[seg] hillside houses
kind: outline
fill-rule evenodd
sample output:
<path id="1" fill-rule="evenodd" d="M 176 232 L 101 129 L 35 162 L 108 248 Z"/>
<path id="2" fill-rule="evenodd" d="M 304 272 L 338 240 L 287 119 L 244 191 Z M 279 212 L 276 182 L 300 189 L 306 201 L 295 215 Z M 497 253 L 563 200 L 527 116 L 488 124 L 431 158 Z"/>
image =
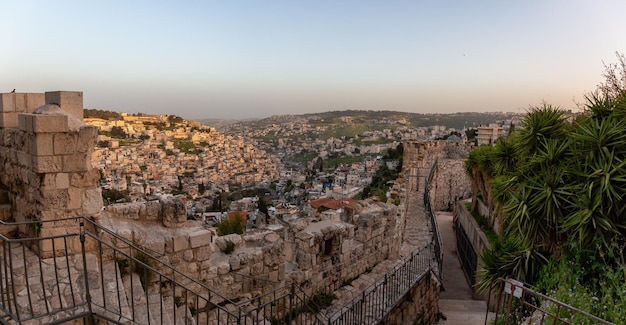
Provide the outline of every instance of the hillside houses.
<path id="1" fill-rule="evenodd" d="M 123 120 L 110 121 L 99 119 L 87 118 L 85 122 L 99 127 L 101 131 L 98 140 L 102 145 L 94 151 L 92 157 L 93 167 L 101 170 L 105 186 L 118 190 L 130 190 L 133 181 L 143 186 L 132 186 L 133 192 L 143 189 L 147 193 L 170 192 L 170 189 L 184 186 L 192 192 L 201 184 L 208 188 L 221 188 L 225 185 L 231 183 L 247 186 L 264 181 L 268 182 L 278 179 L 279 171 L 277 166 L 269 155 L 246 142 L 241 138 L 223 135 L 208 127 L 199 124 L 175 123 L 169 122 L 167 116 L 162 115 L 152 116 L 130 116 L 123 114 Z M 121 127 L 128 137 L 122 139 L 116 139 L 106 134 L 114 127 Z"/>

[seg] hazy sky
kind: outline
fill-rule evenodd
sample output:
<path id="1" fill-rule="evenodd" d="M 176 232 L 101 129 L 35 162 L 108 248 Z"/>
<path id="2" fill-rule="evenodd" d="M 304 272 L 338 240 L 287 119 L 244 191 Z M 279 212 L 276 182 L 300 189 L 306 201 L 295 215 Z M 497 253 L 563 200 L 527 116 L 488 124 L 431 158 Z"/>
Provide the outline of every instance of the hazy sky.
<path id="1" fill-rule="evenodd" d="M 603 64 L 617 62 L 615 52 L 626 53 L 626 1 L 577 0 L 459 1 L 318 1 L 154 1 L 48 1 L 0 0 L 0 92 L 40 92 L 58 90 L 78 90 L 84 92 L 85 107 L 131 112 L 174 114 L 191 119 L 265 117 L 276 114 L 305 113 L 347 109 L 397 110 L 421 113 L 471 111 L 518 111 L 545 102 L 571 109 L 602 80 Z"/>

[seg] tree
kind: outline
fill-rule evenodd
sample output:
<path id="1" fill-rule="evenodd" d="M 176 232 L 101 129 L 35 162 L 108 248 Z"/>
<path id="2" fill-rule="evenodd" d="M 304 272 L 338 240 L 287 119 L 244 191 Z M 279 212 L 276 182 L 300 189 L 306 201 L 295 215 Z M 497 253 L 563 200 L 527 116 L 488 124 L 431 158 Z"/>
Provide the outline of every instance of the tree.
<path id="1" fill-rule="evenodd" d="M 124 139 L 128 136 L 127 135 L 123 129 L 122 128 L 122 127 L 117 126 L 113 126 L 111 129 L 111 137 L 115 138 Z"/>
<path id="2" fill-rule="evenodd" d="M 316 171 L 323 172 L 324 168 L 323 167 L 323 160 L 319 155 L 314 161 L 313 165 L 313 169 L 314 173 Z"/>
<path id="3" fill-rule="evenodd" d="M 110 148 L 111 146 L 111 142 L 106 140 L 100 140 L 102 141 L 98 141 L 98 147 L 103 148 Z"/>
<path id="4" fill-rule="evenodd" d="M 258 207 L 259 211 L 265 214 L 266 216 L 270 214 L 269 213 L 267 203 L 264 196 L 262 196 L 258 198 Z"/>

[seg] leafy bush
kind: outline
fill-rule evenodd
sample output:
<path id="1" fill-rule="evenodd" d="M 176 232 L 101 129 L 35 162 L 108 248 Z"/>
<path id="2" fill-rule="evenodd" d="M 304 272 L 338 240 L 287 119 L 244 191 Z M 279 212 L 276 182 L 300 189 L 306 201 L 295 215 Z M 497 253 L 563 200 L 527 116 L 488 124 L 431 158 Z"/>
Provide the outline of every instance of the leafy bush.
<path id="1" fill-rule="evenodd" d="M 235 249 L 235 245 L 232 241 L 228 240 L 226 240 L 226 244 L 225 248 L 221 251 L 225 254 L 231 254 Z"/>
<path id="2" fill-rule="evenodd" d="M 318 293 L 310 298 L 306 305 L 308 310 L 314 313 L 318 313 L 322 309 L 330 307 L 332 305 L 332 301 L 337 298 L 334 294 Z"/>
<path id="3" fill-rule="evenodd" d="M 577 253 L 573 258 L 557 260 L 551 259 L 542 272 L 542 276 L 537 284 L 537 289 L 549 296 L 574 307 L 611 322 L 618 323 L 626 319 L 626 264 L 622 250 L 613 244 L 613 250 L 596 250 Z M 564 315 L 560 317 L 566 317 L 575 324 L 581 324 L 589 320 L 578 315 Z"/>
<path id="4" fill-rule="evenodd" d="M 231 234 L 243 234 L 245 230 L 245 220 L 241 214 L 237 213 L 232 219 L 228 219 L 220 222 L 216 224 L 217 229 L 217 233 L 219 236 L 223 236 Z"/>

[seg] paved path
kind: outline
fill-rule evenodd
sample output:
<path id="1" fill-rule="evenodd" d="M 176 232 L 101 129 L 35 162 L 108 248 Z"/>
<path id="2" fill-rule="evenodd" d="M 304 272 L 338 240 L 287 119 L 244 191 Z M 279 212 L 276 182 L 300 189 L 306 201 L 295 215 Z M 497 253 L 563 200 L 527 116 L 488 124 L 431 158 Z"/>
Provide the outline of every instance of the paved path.
<path id="1" fill-rule="evenodd" d="M 439 226 L 442 239 L 443 249 L 443 271 L 444 277 L 443 284 L 445 291 L 440 292 L 440 299 L 439 303 L 440 311 L 446 318 L 445 320 L 440 320 L 438 324 L 455 325 L 453 324 L 468 325 L 480 325 L 485 324 L 486 302 L 479 300 L 473 300 L 473 292 L 470 287 L 463 271 L 456 250 L 456 239 L 453 224 L 453 216 L 451 212 L 437 211 L 437 222 Z"/>
<path id="2" fill-rule="evenodd" d="M 400 251 L 400 255 L 404 257 L 410 256 L 412 252 L 417 251 L 431 242 L 432 238 L 431 223 L 425 212 L 424 201 L 424 187 L 420 184 L 424 181 L 422 177 L 418 185 L 418 178 L 409 178 L 409 183 L 407 187 L 407 199 L 404 236 L 402 245 Z"/>

